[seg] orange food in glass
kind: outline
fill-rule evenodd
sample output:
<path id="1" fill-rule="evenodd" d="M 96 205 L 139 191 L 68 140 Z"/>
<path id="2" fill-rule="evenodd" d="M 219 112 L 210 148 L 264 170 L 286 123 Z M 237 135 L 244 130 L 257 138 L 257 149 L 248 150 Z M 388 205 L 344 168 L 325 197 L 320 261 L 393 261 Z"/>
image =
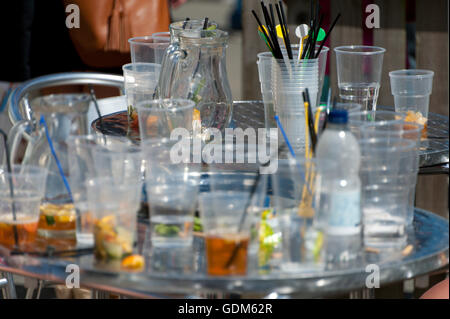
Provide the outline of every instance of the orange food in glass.
<path id="1" fill-rule="evenodd" d="M 423 115 L 419 112 L 408 111 L 405 120 L 405 122 L 410 122 L 419 124 L 424 126 L 423 127 L 421 134 L 421 138 L 424 139 L 427 137 L 427 118 L 423 117 Z"/>
<path id="2" fill-rule="evenodd" d="M 75 232 L 76 228 L 76 214 L 75 209 L 73 204 L 67 204 L 57 205 L 49 203 L 41 204 L 40 211 L 40 215 L 38 228 L 40 230 L 53 232 L 54 231 L 71 231 Z"/>
<path id="3" fill-rule="evenodd" d="M 228 235 L 206 235 L 205 239 L 206 243 L 207 269 L 208 274 L 217 276 L 238 275 L 245 275 L 247 271 L 247 253 L 249 240 L 249 236 L 234 234 Z M 227 265 L 232 257 L 233 253 L 234 255 L 231 264 Z"/>
<path id="4" fill-rule="evenodd" d="M 15 222 L 12 216 L 10 215 L 4 217 L 0 217 L 0 244 L 9 247 L 13 247 L 15 244 L 15 232 L 14 228 L 16 229 L 18 242 L 19 246 L 30 243 L 34 242 L 36 237 L 38 226 L 38 220 L 30 216 L 22 214 L 17 214 Z"/>

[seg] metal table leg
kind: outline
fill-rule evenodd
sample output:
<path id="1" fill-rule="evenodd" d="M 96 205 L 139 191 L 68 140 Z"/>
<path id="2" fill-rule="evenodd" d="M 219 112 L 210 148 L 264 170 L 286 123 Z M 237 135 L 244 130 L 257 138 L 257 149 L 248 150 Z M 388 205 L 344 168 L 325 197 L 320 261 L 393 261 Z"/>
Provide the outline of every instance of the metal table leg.
<path id="1" fill-rule="evenodd" d="M 374 289 L 364 288 L 365 289 L 350 292 L 349 297 L 351 299 L 374 299 L 375 297 L 375 293 Z"/>
<path id="2" fill-rule="evenodd" d="M 2 288 L 3 299 L 17 299 L 17 297 L 14 283 L 12 274 L 10 273 L 3 273 L 4 280 L 3 278 L 0 285 Z"/>

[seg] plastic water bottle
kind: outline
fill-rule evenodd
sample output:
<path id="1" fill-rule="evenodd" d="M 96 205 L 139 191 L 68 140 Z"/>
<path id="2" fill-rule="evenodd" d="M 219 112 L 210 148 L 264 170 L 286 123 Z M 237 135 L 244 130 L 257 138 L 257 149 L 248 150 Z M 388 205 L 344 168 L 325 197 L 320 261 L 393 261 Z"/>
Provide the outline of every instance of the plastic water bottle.
<path id="1" fill-rule="evenodd" d="M 361 184 L 359 176 L 360 160 L 361 155 L 358 141 L 352 133 L 347 129 L 348 115 L 346 110 L 337 110 L 330 113 L 326 130 L 320 136 L 316 149 L 316 156 L 319 162 L 319 171 L 321 159 L 331 160 L 337 164 L 332 174 L 325 176 L 321 179 L 319 190 L 319 204 L 315 223 L 327 235 L 327 259 L 342 262 L 355 258 L 360 250 L 361 244 L 362 217 L 360 204 L 361 190 Z"/>

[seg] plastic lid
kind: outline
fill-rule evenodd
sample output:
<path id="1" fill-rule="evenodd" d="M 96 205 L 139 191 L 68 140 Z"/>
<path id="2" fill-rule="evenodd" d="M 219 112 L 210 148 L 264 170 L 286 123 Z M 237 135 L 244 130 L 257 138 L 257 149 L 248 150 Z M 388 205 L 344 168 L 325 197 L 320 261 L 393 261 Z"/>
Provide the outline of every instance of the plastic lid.
<path id="1" fill-rule="evenodd" d="M 328 123 L 339 124 L 347 124 L 348 120 L 348 112 L 345 110 L 332 110 L 329 115 L 328 121 L 330 122 Z"/>

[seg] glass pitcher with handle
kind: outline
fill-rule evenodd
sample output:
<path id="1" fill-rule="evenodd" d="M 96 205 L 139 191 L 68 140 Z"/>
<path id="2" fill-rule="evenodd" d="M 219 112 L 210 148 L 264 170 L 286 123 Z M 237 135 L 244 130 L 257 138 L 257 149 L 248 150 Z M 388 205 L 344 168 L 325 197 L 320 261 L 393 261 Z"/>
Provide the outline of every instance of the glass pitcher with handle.
<path id="1" fill-rule="evenodd" d="M 72 201 L 49 145 L 44 127 L 40 121 L 42 115 L 45 120 L 51 141 L 55 152 L 61 165 L 64 175 L 69 178 L 67 139 L 70 135 L 84 135 L 88 133 L 87 114 L 91 97 L 87 94 L 54 94 L 35 98 L 31 101 L 32 119 L 19 121 L 11 128 L 8 138 L 8 142 L 10 149 L 10 157 L 11 163 L 16 163 L 20 156 L 22 139 L 27 141 L 21 164 L 33 165 L 47 168 L 49 172 L 45 188 L 45 195 L 42 202 L 38 233 L 47 237 L 68 237 L 75 236 L 75 212 Z"/>
<path id="2" fill-rule="evenodd" d="M 231 121 L 232 111 L 232 96 L 226 69 L 226 51 L 228 40 L 228 33 L 219 29 L 205 30 L 196 28 L 179 30 L 179 25 L 171 27 L 171 36 L 174 42 L 169 47 L 162 64 L 158 92 L 159 98 L 175 98 L 190 99 L 196 103 L 193 119 L 197 122 L 194 126 L 201 126 L 201 132 L 206 133 L 209 129 L 214 128 L 224 131 Z"/>

